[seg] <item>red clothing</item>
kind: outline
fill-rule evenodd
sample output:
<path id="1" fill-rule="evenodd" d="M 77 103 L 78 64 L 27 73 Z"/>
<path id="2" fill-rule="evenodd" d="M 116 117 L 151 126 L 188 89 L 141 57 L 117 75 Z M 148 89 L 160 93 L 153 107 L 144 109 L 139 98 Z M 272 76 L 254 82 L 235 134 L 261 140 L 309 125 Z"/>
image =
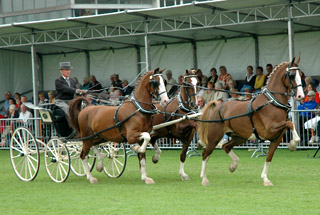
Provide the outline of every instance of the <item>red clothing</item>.
<path id="1" fill-rule="evenodd" d="M 319 94 L 318 92 L 315 92 L 315 100 L 318 105 L 320 103 L 320 99 Z M 304 100 L 305 102 L 309 101 L 309 99 L 307 95 L 306 95 Z"/>
<path id="2" fill-rule="evenodd" d="M 226 84 L 227 85 L 228 85 L 228 81 L 232 79 L 231 75 L 228 73 L 224 74 L 226 75 L 221 75 L 218 77 L 218 81 L 221 81 L 225 87 Z"/>

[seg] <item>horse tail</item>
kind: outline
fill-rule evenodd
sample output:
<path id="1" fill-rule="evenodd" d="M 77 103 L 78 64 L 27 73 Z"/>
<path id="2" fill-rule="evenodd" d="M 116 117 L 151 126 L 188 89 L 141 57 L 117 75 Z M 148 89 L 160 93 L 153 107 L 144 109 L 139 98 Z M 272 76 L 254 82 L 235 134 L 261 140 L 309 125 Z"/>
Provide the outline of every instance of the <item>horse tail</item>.
<path id="1" fill-rule="evenodd" d="M 200 121 L 199 125 L 198 132 L 199 137 L 203 144 L 207 145 L 208 141 L 208 127 L 210 123 L 206 122 L 202 122 Z M 211 101 L 203 108 L 201 118 L 200 116 L 200 120 L 205 120 L 209 120 L 212 112 L 216 106 L 215 102 L 213 101 Z"/>
<path id="2" fill-rule="evenodd" d="M 69 106 L 69 118 L 71 123 L 77 132 L 80 133 L 80 128 L 78 120 L 78 117 L 80 113 L 85 107 L 89 105 L 89 102 L 83 97 L 78 97 L 71 102 Z"/>

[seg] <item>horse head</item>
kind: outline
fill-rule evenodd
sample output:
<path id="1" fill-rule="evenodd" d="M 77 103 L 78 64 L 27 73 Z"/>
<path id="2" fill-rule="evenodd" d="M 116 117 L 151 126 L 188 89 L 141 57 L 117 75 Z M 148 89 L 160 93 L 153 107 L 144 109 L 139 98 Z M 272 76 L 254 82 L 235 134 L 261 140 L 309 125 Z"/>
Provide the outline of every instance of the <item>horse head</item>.
<path id="1" fill-rule="evenodd" d="M 164 82 L 162 75 L 162 72 L 165 70 L 161 70 L 158 68 L 151 72 L 149 81 L 150 89 L 151 94 L 152 94 L 157 97 L 160 96 L 161 100 L 159 105 L 164 106 L 169 100 L 166 90 Z"/>
<path id="2" fill-rule="evenodd" d="M 196 72 L 198 72 L 195 70 L 186 70 L 183 81 L 184 81 L 184 85 L 185 93 L 187 98 L 188 103 L 192 108 L 196 108 L 197 106 L 197 88 L 198 80 Z"/>
<path id="3" fill-rule="evenodd" d="M 298 65 L 300 61 L 300 55 L 298 59 L 295 63 L 295 56 L 292 60 L 287 66 L 286 71 L 284 78 L 284 82 L 286 87 L 291 91 L 292 96 L 295 96 L 296 99 L 299 100 L 303 98 L 305 96 L 303 91 L 301 77 L 302 77 L 302 73 L 299 68 Z"/>

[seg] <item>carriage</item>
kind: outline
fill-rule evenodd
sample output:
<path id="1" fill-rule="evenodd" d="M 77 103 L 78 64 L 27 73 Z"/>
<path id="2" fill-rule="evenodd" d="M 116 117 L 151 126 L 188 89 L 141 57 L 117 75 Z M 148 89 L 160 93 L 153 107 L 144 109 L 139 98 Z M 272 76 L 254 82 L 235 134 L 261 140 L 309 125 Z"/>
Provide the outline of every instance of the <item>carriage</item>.
<path id="1" fill-rule="evenodd" d="M 44 153 L 44 160 L 46 171 L 52 180 L 59 183 L 67 180 L 70 170 L 77 176 L 85 176 L 85 172 L 79 155 L 82 149 L 82 141 L 74 138 L 75 134 L 73 130 L 69 125 L 63 111 L 53 104 L 42 107 L 37 107 L 30 103 L 24 103 L 29 109 L 36 109 L 40 112 L 42 126 L 47 128 L 54 127 L 57 135 L 47 132 L 46 136 L 35 136 L 32 129 L 25 127 L 19 127 L 13 132 L 10 144 L 10 156 L 13 169 L 18 178 L 24 181 L 31 181 L 35 179 L 39 171 L 40 165 L 40 153 Z M 125 170 L 127 157 L 124 143 L 105 142 L 99 145 L 100 154 L 105 158 L 103 170 L 108 177 L 120 177 Z M 91 151 L 88 156 L 90 171 L 92 171 L 94 167 L 96 159 L 96 155 Z"/>

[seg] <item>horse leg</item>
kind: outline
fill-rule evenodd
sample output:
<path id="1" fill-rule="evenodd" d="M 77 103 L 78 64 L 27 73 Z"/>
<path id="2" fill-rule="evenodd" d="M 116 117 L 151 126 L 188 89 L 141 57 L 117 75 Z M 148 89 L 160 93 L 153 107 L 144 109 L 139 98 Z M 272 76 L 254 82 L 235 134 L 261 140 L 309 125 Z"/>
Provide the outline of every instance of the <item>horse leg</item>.
<path id="1" fill-rule="evenodd" d="M 222 138 L 224 134 L 223 131 L 223 124 L 222 127 L 212 126 L 211 128 L 216 131 L 214 136 L 212 137 L 211 135 L 215 133 L 211 132 L 208 132 L 208 135 L 210 135 L 210 138 L 208 138 L 208 142 L 204 151 L 203 150 L 202 159 L 202 165 L 200 177 L 202 178 L 202 185 L 207 186 L 210 184 L 210 183 L 206 176 L 206 169 L 208 160 L 210 156 L 214 149 Z"/>
<path id="2" fill-rule="evenodd" d="M 96 165 L 96 169 L 99 173 L 100 172 L 102 171 L 104 166 L 104 161 L 103 163 L 104 158 L 103 156 L 98 149 L 97 146 L 94 146 L 92 147 L 94 152 L 98 159 L 98 161 Z"/>
<path id="3" fill-rule="evenodd" d="M 293 136 L 293 140 L 291 140 L 288 146 L 289 150 L 291 151 L 295 151 L 298 144 L 299 144 L 300 140 L 300 139 L 299 135 L 298 135 L 294 125 L 291 121 L 287 121 L 287 124 L 289 128 L 292 132 Z"/>
<path id="4" fill-rule="evenodd" d="M 80 153 L 80 157 L 82 160 L 83 164 L 85 173 L 86 173 L 87 178 L 90 182 L 91 183 L 98 183 L 98 179 L 97 179 L 94 177 L 92 175 L 89 168 L 88 161 L 88 154 L 92 145 L 93 145 L 91 140 L 85 140 L 84 142 L 83 140 L 83 145 L 81 155 Z"/>
<path id="5" fill-rule="evenodd" d="M 155 184 L 155 181 L 151 178 L 147 176 L 146 169 L 146 162 L 145 153 L 138 153 L 139 164 L 141 176 L 141 180 L 145 182 L 147 184 Z"/>
<path id="6" fill-rule="evenodd" d="M 245 143 L 245 139 L 237 136 L 233 136 L 231 140 L 227 143 L 222 146 L 222 149 L 231 157 L 232 161 L 229 166 L 229 171 L 232 172 L 233 172 L 237 169 L 239 160 L 240 160 L 238 156 L 232 150 L 234 146 L 242 144 L 244 141 Z"/>
<path id="7" fill-rule="evenodd" d="M 144 153 L 146 150 L 147 146 L 150 141 L 151 138 L 149 133 L 147 132 L 142 132 L 140 135 L 139 140 L 142 140 L 143 138 L 144 141 L 142 145 L 141 146 L 137 145 L 131 147 L 132 150 L 138 153 Z"/>
<path id="8" fill-rule="evenodd" d="M 160 155 L 162 151 L 161 150 L 159 146 L 158 146 L 156 142 L 153 143 L 155 144 L 152 144 L 155 150 L 155 153 L 152 158 L 152 162 L 156 164 L 160 159 Z"/>
<path id="9" fill-rule="evenodd" d="M 183 143 L 181 152 L 180 157 L 180 165 L 179 174 L 182 180 L 182 181 L 189 180 L 190 180 L 189 176 L 185 173 L 184 169 L 184 165 L 186 158 L 187 149 L 188 149 L 190 142 L 189 143 L 189 144 L 184 144 Z"/>
<path id="10" fill-rule="evenodd" d="M 272 182 L 269 180 L 267 176 L 270 164 L 272 160 L 274 153 L 281 141 L 282 136 L 281 134 L 280 138 L 279 138 L 273 142 L 271 142 L 269 146 L 269 150 L 267 156 L 262 173 L 261 174 L 261 178 L 263 179 L 264 185 L 265 186 L 273 186 Z"/>

